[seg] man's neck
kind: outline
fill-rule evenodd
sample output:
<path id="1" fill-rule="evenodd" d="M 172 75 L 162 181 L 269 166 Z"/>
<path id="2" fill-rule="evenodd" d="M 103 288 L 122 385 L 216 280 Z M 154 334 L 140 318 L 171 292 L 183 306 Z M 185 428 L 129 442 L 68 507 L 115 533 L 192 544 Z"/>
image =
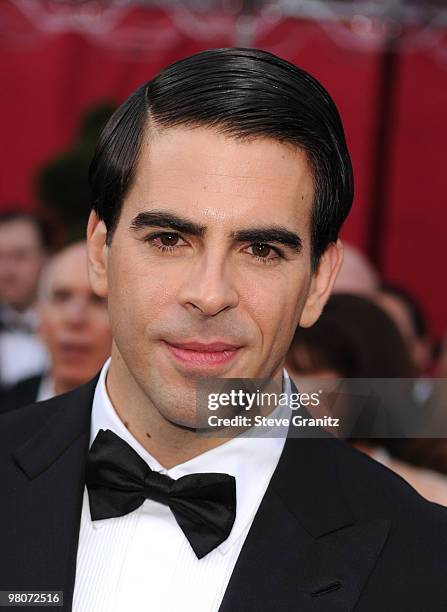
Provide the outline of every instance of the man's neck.
<path id="1" fill-rule="evenodd" d="M 116 413 L 133 437 L 166 469 L 172 468 L 223 444 L 239 433 L 228 433 L 219 437 L 199 435 L 195 430 L 180 426 L 164 418 L 136 382 L 131 374 L 122 361 L 121 356 L 114 356 L 110 364 L 106 379 L 106 388 L 108 396 Z"/>
<path id="2" fill-rule="evenodd" d="M 82 384 L 80 380 L 75 382 L 71 381 L 67 381 L 59 378 L 53 378 L 54 394 L 56 395 L 60 395 L 68 392 L 74 389 L 81 384 Z"/>
<path id="3" fill-rule="evenodd" d="M 229 438 L 216 438 L 200 436 L 195 430 L 179 426 L 165 419 L 156 409 L 134 380 L 130 373 L 124 375 L 115 366 L 116 360 L 112 359 L 106 378 L 106 390 L 115 412 L 131 434 L 164 468 L 168 469 L 185 462 L 201 454 L 226 442 Z"/>

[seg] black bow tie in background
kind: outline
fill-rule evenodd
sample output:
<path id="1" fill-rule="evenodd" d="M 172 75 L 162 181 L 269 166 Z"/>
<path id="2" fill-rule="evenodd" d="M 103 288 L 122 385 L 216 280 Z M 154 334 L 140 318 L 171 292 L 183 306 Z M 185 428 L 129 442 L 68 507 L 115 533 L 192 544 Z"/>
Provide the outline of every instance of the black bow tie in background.
<path id="1" fill-rule="evenodd" d="M 200 559 L 222 543 L 229 535 L 235 519 L 236 509 L 236 485 L 234 477 L 226 474 L 212 473 L 201 473 L 184 476 L 176 480 L 150 469 L 146 463 L 133 448 L 110 430 L 100 430 L 90 448 L 87 464 L 86 479 L 92 520 L 96 520 L 122 516 L 131 512 L 141 506 L 147 498 L 169 506 L 177 522 L 187 538 L 196 555 Z"/>

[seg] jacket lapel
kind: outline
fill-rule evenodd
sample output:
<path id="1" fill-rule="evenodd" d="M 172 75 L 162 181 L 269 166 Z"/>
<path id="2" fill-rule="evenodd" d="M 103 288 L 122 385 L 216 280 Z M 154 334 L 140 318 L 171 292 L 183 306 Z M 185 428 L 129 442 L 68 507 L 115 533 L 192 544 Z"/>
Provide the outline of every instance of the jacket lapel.
<path id="1" fill-rule="evenodd" d="M 385 542 L 389 527 L 388 520 L 376 520 L 358 525 L 342 493 L 341 477 L 337 469 L 337 446 L 341 443 L 330 438 L 308 439 L 287 439 L 282 455 L 241 552 L 220 608 L 221 612 L 271 610 L 310 612 L 348 612 L 352 610 Z M 51 400 L 54 414 L 41 429 L 15 451 L 14 519 L 4 552 L 10 561 L 11 570 L 2 571 L 5 581 L 9 576 L 8 589 L 64 590 L 64 610 L 70 610 L 75 579 L 77 550 L 84 483 L 85 462 L 88 451 L 91 410 L 97 378 L 66 396 Z"/>
<path id="2" fill-rule="evenodd" d="M 48 590 L 64 590 L 64 610 L 70 610 L 75 578 L 77 550 L 84 484 L 85 461 L 88 452 L 91 409 L 97 378 L 62 398 L 50 400 L 54 414 L 37 433 L 18 448 L 13 455 L 16 465 L 18 485 L 14 497 L 15 514 L 13 523 L 20 526 L 20 548 L 10 552 L 20 565 L 20 574 L 23 578 L 23 589 Z"/>
<path id="3" fill-rule="evenodd" d="M 219 612 L 230 612 L 241 609 L 245 612 L 276 610 L 307 612 L 349 612 L 354 609 L 363 587 L 379 556 L 387 537 L 390 523 L 385 518 L 357 524 L 343 493 L 342 475 L 338 471 L 337 449 L 344 443 L 327 436 L 322 438 L 287 439 L 282 455 L 240 554 Z"/>

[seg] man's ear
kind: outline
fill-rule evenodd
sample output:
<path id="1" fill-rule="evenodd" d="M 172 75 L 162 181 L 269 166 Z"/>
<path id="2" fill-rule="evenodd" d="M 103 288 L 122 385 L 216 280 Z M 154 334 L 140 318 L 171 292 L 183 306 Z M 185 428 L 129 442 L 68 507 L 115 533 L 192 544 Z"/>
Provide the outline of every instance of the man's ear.
<path id="1" fill-rule="evenodd" d="M 94 292 L 101 297 L 107 297 L 108 293 L 107 264 L 107 259 L 108 247 L 106 243 L 107 230 L 104 222 L 100 220 L 95 212 L 91 211 L 88 222 L 87 229 L 88 268 L 90 283 Z"/>
<path id="2" fill-rule="evenodd" d="M 329 245 L 321 257 L 317 269 L 312 278 L 309 291 L 299 322 L 299 326 L 304 327 L 310 327 L 317 321 L 331 293 L 336 278 L 343 260 L 343 247 L 341 241 L 337 239 L 337 242 Z"/>

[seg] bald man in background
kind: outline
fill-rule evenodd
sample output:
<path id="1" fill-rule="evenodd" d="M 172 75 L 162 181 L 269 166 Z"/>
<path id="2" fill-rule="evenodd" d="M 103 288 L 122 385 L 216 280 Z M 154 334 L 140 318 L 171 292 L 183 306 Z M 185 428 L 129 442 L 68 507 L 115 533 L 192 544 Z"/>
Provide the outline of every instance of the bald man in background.
<path id="1" fill-rule="evenodd" d="M 344 250 L 343 261 L 340 270 L 333 287 L 333 293 L 347 293 L 356 295 L 371 296 L 378 290 L 380 283 L 379 275 L 364 253 L 356 247 L 344 242 Z"/>
<path id="2" fill-rule="evenodd" d="M 28 378 L 18 383 L 4 394 L 0 402 L 0 412 L 4 412 L 69 391 L 90 379 L 96 374 L 109 356 L 111 348 L 111 332 L 105 300 L 94 294 L 90 286 L 87 271 L 86 245 L 83 241 L 67 247 L 49 261 L 42 274 L 39 288 L 38 309 L 40 317 L 39 333 L 47 347 L 51 358 L 50 371 L 45 375 Z"/>

